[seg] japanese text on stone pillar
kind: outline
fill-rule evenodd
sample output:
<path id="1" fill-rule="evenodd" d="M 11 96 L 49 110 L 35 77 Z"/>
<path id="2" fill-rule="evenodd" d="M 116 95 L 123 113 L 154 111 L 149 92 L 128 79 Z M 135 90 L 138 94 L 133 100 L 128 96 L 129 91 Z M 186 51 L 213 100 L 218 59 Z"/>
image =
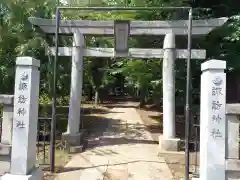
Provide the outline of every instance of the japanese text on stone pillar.
<path id="1" fill-rule="evenodd" d="M 212 115 L 213 127 L 211 131 L 211 137 L 213 137 L 215 139 L 222 138 L 222 133 L 218 127 L 218 124 L 222 122 L 220 121 L 224 118 L 220 115 L 219 111 L 220 112 L 223 105 L 220 99 L 221 99 L 220 97 L 224 95 L 222 92 L 222 87 L 223 81 L 221 77 L 217 76 L 218 77 L 214 77 L 212 81 L 213 86 L 212 87 L 212 97 L 213 95 L 212 102 L 212 110 L 213 114 Z"/>
<path id="2" fill-rule="evenodd" d="M 18 117 L 16 119 L 16 127 L 20 129 L 25 128 L 24 116 L 26 115 L 27 111 L 27 110 L 24 106 L 26 103 L 28 98 L 27 97 L 26 92 L 28 89 L 28 85 L 29 75 L 25 72 L 21 74 L 20 81 L 18 87 L 18 93 L 16 93 L 17 97 L 17 107 L 16 116 L 14 117 Z"/>

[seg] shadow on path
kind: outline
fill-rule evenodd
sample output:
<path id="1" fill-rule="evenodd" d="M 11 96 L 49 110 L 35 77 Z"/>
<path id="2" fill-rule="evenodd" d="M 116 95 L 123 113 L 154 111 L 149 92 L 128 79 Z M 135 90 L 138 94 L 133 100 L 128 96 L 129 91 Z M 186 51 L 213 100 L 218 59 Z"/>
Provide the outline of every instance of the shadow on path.
<path id="1" fill-rule="evenodd" d="M 109 167 L 114 166 L 125 165 L 130 164 L 143 162 L 146 163 L 155 163 L 160 164 L 164 163 L 164 164 L 167 162 L 163 161 L 153 161 L 141 160 L 138 160 L 134 161 L 129 161 L 121 163 L 113 163 L 103 164 L 95 166 L 93 165 L 94 166 L 80 167 L 64 167 L 60 166 L 55 168 L 58 169 L 58 173 L 61 173 L 75 171 L 89 169 L 102 167 L 107 166 Z M 184 163 L 174 162 L 170 163 L 167 164 L 176 165 L 185 165 Z M 43 169 L 44 171 L 49 169 L 47 168 Z"/>

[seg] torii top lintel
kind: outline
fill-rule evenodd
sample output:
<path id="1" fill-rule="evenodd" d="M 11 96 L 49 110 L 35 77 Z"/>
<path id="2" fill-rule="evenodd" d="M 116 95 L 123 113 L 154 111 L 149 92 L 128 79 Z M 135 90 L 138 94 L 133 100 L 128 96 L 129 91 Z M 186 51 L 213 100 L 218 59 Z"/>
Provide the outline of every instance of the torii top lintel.
<path id="1" fill-rule="evenodd" d="M 173 33 L 177 35 L 187 35 L 188 31 L 188 20 L 179 20 L 175 21 L 130 21 L 130 35 L 164 35 L 168 33 Z M 60 20 L 59 33 L 68 34 L 72 34 L 75 32 L 79 32 L 85 35 L 114 35 L 114 20 L 108 21 L 104 21 L 82 20 Z M 222 17 L 222 18 L 209 19 L 203 20 L 192 20 L 192 35 L 203 35 L 207 34 L 215 28 L 220 26 L 224 24 L 229 18 Z M 44 32 L 49 33 L 55 33 L 55 26 L 56 22 L 55 19 L 45 19 L 33 17 L 29 17 L 29 21 L 34 25 L 39 26 Z"/>

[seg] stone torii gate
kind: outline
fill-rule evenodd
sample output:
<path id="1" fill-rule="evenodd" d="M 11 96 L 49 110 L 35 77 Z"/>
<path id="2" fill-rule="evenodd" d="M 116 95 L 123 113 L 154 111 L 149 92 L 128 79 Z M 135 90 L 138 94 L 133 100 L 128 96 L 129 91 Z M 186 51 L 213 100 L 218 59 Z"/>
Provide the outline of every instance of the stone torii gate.
<path id="1" fill-rule="evenodd" d="M 101 35 L 105 36 L 114 35 L 114 21 L 101 21 L 79 20 L 60 20 L 59 33 L 62 34 L 73 34 L 73 47 L 59 47 L 59 56 L 72 56 L 71 89 L 69 110 L 68 127 L 67 132 L 63 134 L 63 138 L 68 140 L 72 144 L 79 145 L 81 134 L 79 130 L 80 118 L 80 105 L 82 93 L 83 61 L 84 56 L 89 57 L 120 57 L 143 58 L 163 58 L 163 121 L 163 138 L 160 139 L 161 148 L 165 150 L 178 150 L 179 140 L 175 138 L 175 58 L 186 59 L 188 54 L 188 49 L 175 49 L 175 35 L 187 35 L 188 20 L 168 21 L 131 21 L 130 26 L 129 35 L 166 35 L 164 41 L 164 45 L 163 49 L 150 49 L 130 48 L 127 55 L 115 54 L 114 48 L 101 48 L 85 47 L 84 42 L 84 35 L 93 35 L 97 36 Z M 205 35 L 215 28 L 224 24 L 227 20 L 227 18 L 216 18 L 218 19 L 198 20 L 193 20 L 192 25 L 192 35 Z M 55 20 L 53 20 L 30 17 L 29 20 L 32 24 L 38 26 L 46 33 L 51 34 L 55 32 Z M 206 50 L 191 50 L 191 59 L 206 59 Z M 51 51 L 55 54 L 55 49 L 51 47 Z"/>

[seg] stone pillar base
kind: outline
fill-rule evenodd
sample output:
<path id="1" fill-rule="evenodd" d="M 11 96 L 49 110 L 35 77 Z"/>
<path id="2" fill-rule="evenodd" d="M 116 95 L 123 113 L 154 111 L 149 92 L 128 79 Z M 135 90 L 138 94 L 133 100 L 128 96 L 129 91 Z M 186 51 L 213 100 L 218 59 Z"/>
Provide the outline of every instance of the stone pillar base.
<path id="1" fill-rule="evenodd" d="M 1 179 L 2 180 L 42 180 L 43 178 L 43 174 L 40 168 L 35 168 L 32 172 L 31 174 L 27 175 L 18 175 L 8 174 L 8 173 L 2 176 Z"/>
<path id="2" fill-rule="evenodd" d="M 67 143 L 69 147 L 69 153 L 78 153 L 83 151 L 83 144 L 84 136 L 84 132 L 80 132 L 76 134 L 63 133 L 62 136 L 62 140 L 67 142 Z"/>
<path id="3" fill-rule="evenodd" d="M 83 136 L 83 132 L 80 132 L 75 134 L 71 134 L 66 132 L 67 133 L 63 133 L 62 136 L 62 140 L 65 141 L 70 145 L 76 146 L 81 145 L 83 138 L 82 140 Z"/>
<path id="4" fill-rule="evenodd" d="M 159 136 L 159 145 L 160 151 L 179 151 L 180 149 L 180 141 L 181 143 L 180 139 L 176 138 L 170 139 L 163 138 L 162 136 Z"/>

